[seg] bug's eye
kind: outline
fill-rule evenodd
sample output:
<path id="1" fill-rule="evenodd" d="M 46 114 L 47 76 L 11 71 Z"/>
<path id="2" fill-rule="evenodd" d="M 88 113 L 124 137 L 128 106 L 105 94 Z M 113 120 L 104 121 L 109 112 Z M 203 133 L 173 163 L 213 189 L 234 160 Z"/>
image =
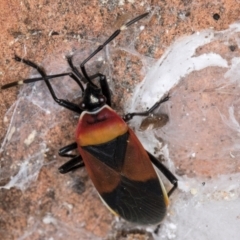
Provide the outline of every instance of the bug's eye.
<path id="1" fill-rule="evenodd" d="M 100 97 L 99 100 L 102 104 L 105 100 L 103 97 Z"/>
<path id="2" fill-rule="evenodd" d="M 81 104 L 80 102 L 80 106 L 83 110 L 86 106 L 84 102 L 83 101 Z"/>

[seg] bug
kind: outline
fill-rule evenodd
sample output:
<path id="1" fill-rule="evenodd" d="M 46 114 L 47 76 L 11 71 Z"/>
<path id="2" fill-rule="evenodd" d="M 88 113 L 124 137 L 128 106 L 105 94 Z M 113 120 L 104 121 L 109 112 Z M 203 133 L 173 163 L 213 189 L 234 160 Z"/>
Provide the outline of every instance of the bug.
<path id="1" fill-rule="evenodd" d="M 116 30 L 112 35 L 80 64 L 81 73 L 72 63 L 72 57 L 66 57 L 72 72 L 51 75 L 47 75 L 41 67 L 31 61 L 15 56 L 15 60 L 23 63 L 37 70 L 41 77 L 22 80 L 4 85 L 0 88 L 5 89 L 22 84 L 39 81 L 45 82 L 54 101 L 60 105 L 80 115 L 75 136 L 75 142 L 63 147 L 58 151 L 61 157 L 71 158 L 66 163 L 59 167 L 59 172 L 63 174 L 85 166 L 90 177 L 101 199 L 110 210 L 117 215 L 130 222 L 146 225 L 149 224 L 156 224 L 162 221 L 166 213 L 169 202 L 169 197 L 177 187 L 177 178 L 161 163 L 150 153 L 146 151 L 132 130 L 128 127 L 127 122 L 135 116 L 147 116 L 163 103 L 170 98 L 167 96 L 157 102 L 149 109 L 143 112 L 135 112 L 129 113 L 121 117 L 111 108 L 111 96 L 109 87 L 105 75 L 99 73 L 89 76 L 84 65 L 123 31 L 131 25 L 150 14 L 144 13 L 123 25 L 120 29 Z M 77 83 L 83 93 L 81 101 L 78 105 L 67 100 L 58 98 L 53 90 L 50 79 L 67 75 Z M 173 186 L 168 193 L 156 171 L 154 166 L 161 171 Z M 78 148 L 78 154 L 73 154 L 69 152 Z M 100 84 L 95 84 L 92 79 L 98 79 Z"/>

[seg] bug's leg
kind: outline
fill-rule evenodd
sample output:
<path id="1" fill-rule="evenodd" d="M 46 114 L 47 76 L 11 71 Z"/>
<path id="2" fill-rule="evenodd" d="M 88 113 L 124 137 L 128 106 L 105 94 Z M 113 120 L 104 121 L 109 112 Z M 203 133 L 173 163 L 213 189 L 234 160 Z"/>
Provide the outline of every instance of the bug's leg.
<path id="1" fill-rule="evenodd" d="M 74 170 L 78 168 L 84 167 L 84 164 L 81 156 L 77 156 L 71 159 L 67 162 L 58 168 L 59 172 L 62 174 L 64 174 Z"/>
<path id="2" fill-rule="evenodd" d="M 72 56 L 67 56 L 66 58 L 68 63 L 72 70 L 76 75 L 78 77 L 74 77 L 77 79 L 74 79 L 78 84 L 80 87 L 82 91 L 83 93 L 84 91 L 84 89 L 82 83 L 79 81 L 82 80 L 82 82 L 84 78 L 75 66 L 73 65 L 72 60 Z"/>
<path id="3" fill-rule="evenodd" d="M 75 142 L 64 147 L 59 150 L 59 155 L 63 157 L 71 157 L 71 159 L 61 166 L 59 168 L 59 172 L 63 174 L 67 173 L 78 168 L 84 167 L 84 164 L 81 156 L 79 155 L 70 154 L 67 152 L 77 149 L 77 143 Z"/>
<path id="4" fill-rule="evenodd" d="M 177 187 L 178 185 L 178 181 L 176 177 L 159 161 L 154 157 L 151 153 L 147 152 L 149 156 L 151 161 L 164 175 L 171 183 L 173 186 L 168 193 L 168 196 L 170 196 L 174 191 Z"/>
<path id="5" fill-rule="evenodd" d="M 122 31 L 126 29 L 131 25 L 143 18 L 147 16 L 149 13 L 147 12 L 133 19 L 125 24 L 119 29 L 114 32 L 105 42 L 101 45 L 91 54 L 80 64 L 81 72 L 82 70 L 83 75 L 86 79 L 91 85 L 95 86 L 88 75 L 85 68 L 85 64 L 99 52 L 109 43 L 118 36 L 121 32 Z"/>
<path id="6" fill-rule="evenodd" d="M 60 149 L 59 150 L 58 152 L 59 156 L 64 157 L 73 157 L 71 158 L 78 156 L 75 154 L 70 154 L 67 152 L 77 149 L 77 144 L 78 143 L 74 142 L 70 144 L 66 146 L 65 146 Z"/>
<path id="7" fill-rule="evenodd" d="M 168 94 L 167 96 L 163 98 L 154 104 L 151 108 L 146 111 L 142 112 L 137 112 L 129 113 L 123 116 L 123 120 L 127 122 L 127 121 L 131 120 L 134 116 L 147 116 L 151 113 L 157 108 L 164 102 L 168 101 L 170 97 Z"/>
<path id="8" fill-rule="evenodd" d="M 55 93 L 49 80 L 47 75 L 46 74 L 43 69 L 42 69 L 36 64 L 31 61 L 23 59 L 17 56 L 15 56 L 15 60 L 19 62 L 22 62 L 27 65 L 30 66 L 38 71 L 38 72 L 42 77 L 46 84 L 50 92 L 50 93 L 55 101 L 60 105 L 68 109 L 78 113 L 80 114 L 82 111 L 78 105 L 70 102 L 66 100 L 57 98 Z"/>

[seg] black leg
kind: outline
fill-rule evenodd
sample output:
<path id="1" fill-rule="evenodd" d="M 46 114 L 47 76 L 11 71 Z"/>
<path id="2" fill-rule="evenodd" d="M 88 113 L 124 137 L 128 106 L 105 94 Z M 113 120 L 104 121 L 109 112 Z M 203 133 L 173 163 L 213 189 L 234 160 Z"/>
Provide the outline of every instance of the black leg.
<path id="1" fill-rule="evenodd" d="M 77 156 L 71 159 L 60 167 L 58 168 L 60 169 L 58 169 L 61 174 L 64 174 L 74 170 L 78 168 L 84 167 L 84 164 L 81 156 Z"/>
<path id="2" fill-rule="evenodd" d="M 147 152 L 149 156 L 151 161 L 164 175 L 172 184 L 173 186 L 168 193 L 168 196 L 170 196 L 174 191 L 177 187 L 178 185 L 178 181 L 176 177 L 160 162 L 154 157 L 151 153 Z"/>
<path id="3" fill-rule="evenodd" d="M 134 116 L 147 116 L 151 113 L 157 108 L 164 102 L 168 101 L 170 97 L 168 94 L 167 96 L 162 99 L 154 104 L 149 110 L 142 112 L 137 112 L 129 113 L 123 116 L 123 120 L 127 122 L 127 121 L 131 120 Z"/>
<path id="4" fill-rule="evenodd" d="M 77 149 L 77 143 L 75 142 L 70 144 L 66 146 L 65 146 L 60 149 L 59 150 L 58 154 L 63 157 L 73 157 L 71 158 L 78 156 L 75 154 L 76 155 L 70 154 L 67 153 L 67 152 Z"/>
<path id="5" fill-rule="evenodd" d="M 82 82 L 84 78 L 83 77 L 75 66 L 73 65 L 72 60 L 72 56 L 67 56 L 66 58 L 68 62 L 68 63 L 72 70 L 76 75 L 77 76 L 75 81 L 78 83 L 82 91 L 83 93 L 84 91 L 84 89 L 82 83 L 79 81 L 82 80 Z"/>
<path id="6" fill-rule="evenodd" d="M 59 150 L 59 155 L 63 157 L 69 157 L 73 158 L 71 159 L 64 164 L 60 167 L 59 168 L 59 172 L 63 174 L 67 173 L 74 170 L 78 168 L 80 168 L 84 166 L 84 164 L 80 155 L 68 154 L 68 152 L 73 150 L 77 149 L 77 143 L 75 142 L 64 147 Z"/>
<path id="7" fill-rule="evenodd" d="M 23 59 L 17 56 L 15 56 L 15 60 L 21 62 L 22 62 L 27 65 L 32 67 L 33 68 L 37 70 L 42 77 L 46 84 L 54 100 L 60 105 L 68 109 L 78 113 L 80 114 L 82 111 L 78 105 L 70 102 L 66 100 L 57 98 L 53 89 L 43 69 L 42 69 L 37 65 L 31 61 Z"/>
<path id="8" fill-rule="evenodd" d="M 131 25 L 143 18 L 147 16 L 149 13 L 147 12 L 133 19 L 125 24 L 119 29 L 115 31 L 112 35 L 89 56 L 80 64 L 80 67 L 82 71 L 83 75 L 86 79 L 91 85 L 95 86 L 95 85 L 91 80 L 87 73 L 85 68 L 85 64 L 99 52 L 109 43 L 118 36 L 121 32 L 122 31 L 126 29 Z"/>

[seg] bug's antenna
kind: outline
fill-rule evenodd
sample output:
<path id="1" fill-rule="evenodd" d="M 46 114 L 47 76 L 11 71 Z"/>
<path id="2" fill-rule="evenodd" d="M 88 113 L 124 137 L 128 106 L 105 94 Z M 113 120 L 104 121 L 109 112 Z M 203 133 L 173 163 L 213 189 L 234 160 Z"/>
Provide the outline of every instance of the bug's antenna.
<path id="1" fill-rule="evenodd" d="M 81 63 L 80 67 L 84 76 L 89 83 L 94 86 L 96 85 L 91 81 L 91 80 L 88 75 L 85 68 L 85 64 L 93 57 L 99 52 L 110 42 L 118 36 L 121 32 L 122 31 L 126 29 L 133 24 L 143 18 L 147 16 L 148 16 L 149 12 L 147 12 L 131 20 L 125 24 L 117 30 L 101 45 Z"/>
<path id="2" fill-rule="evenodd" d="M 25 79 L 9 83 L 2 86 L 1 85 L 1 89 L 5 89 L 15 86 L 25 84 L 31 83 L 44 80 L 44 78 L 41 77 L 35 77 L 37 78 L 33 78 Z M 68 75 L 68 76 L 73 74 L 70 73 L 63 73 L 61 74 L 49 75 L 45 77 L 45 79 L 49 79 L 60 77 Z"/>

